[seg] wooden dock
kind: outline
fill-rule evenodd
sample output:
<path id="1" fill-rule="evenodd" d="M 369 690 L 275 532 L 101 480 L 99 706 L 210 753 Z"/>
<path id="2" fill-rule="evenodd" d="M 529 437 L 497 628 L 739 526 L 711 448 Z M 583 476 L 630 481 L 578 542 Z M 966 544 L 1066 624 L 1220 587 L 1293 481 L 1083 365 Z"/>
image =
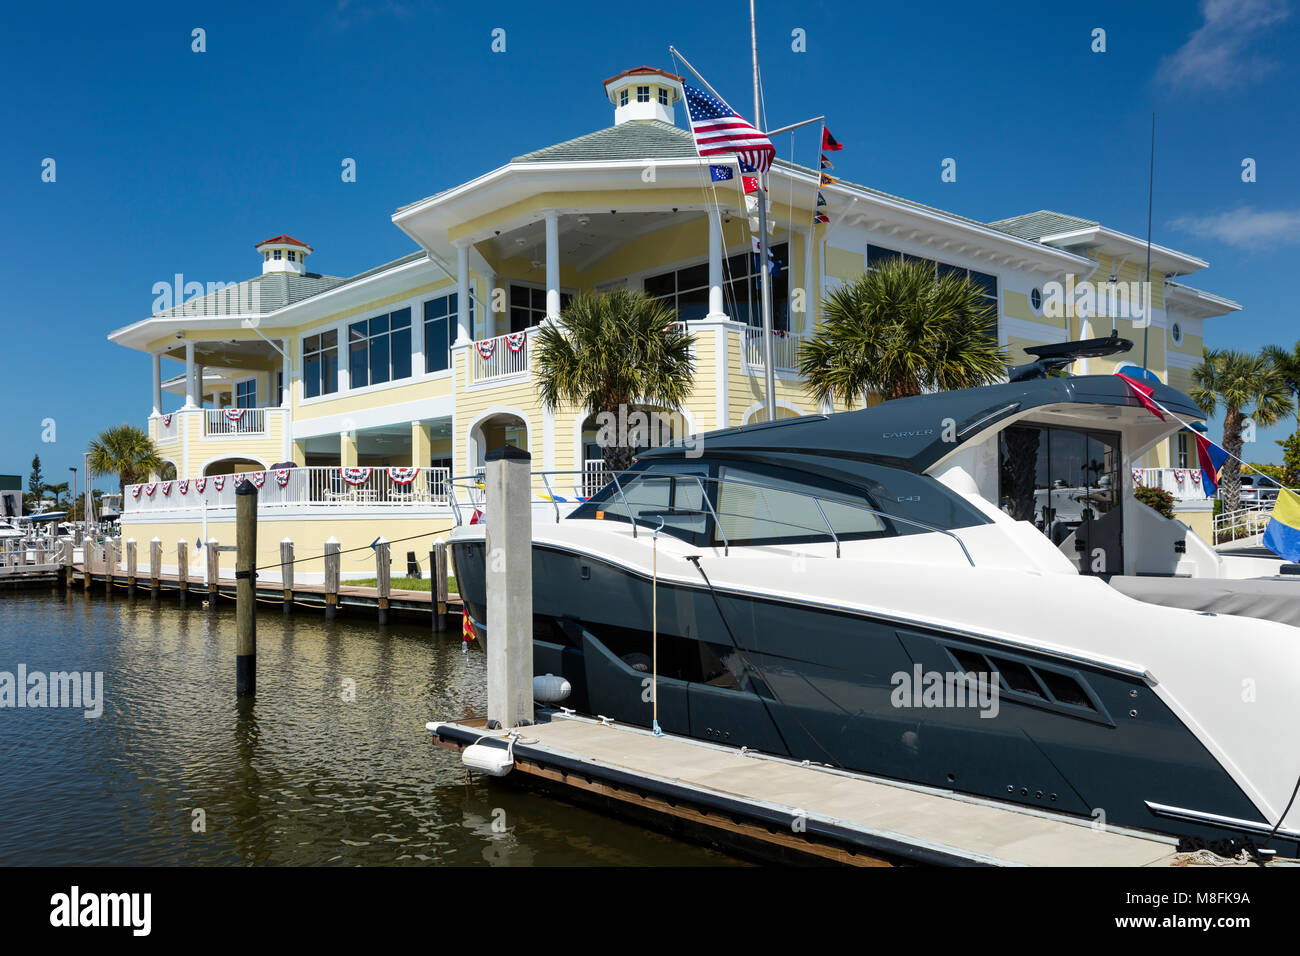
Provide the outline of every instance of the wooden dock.
<path id="1" fill-rule="evenodd" d="M 1091 821 L 959 794 L 789 761 L 686 738 L 654 735 L 643 729 L 566 714 L 551 714 L 546 722 L 517 728 L 513 749 L 514 768 L 506 779 L 551 790 L 577 802 L 590 803 L 670 831 L 766 858 L 868 866 L 894 865 L 1164 867 L 1184 864 L 1171 837 L 1114 827 L 1096 828 Z M 426 724 L 440 746 L 457 751 L 477 742 L 506 749 L 508 733 L 487 730 L 485 720 Z"/>

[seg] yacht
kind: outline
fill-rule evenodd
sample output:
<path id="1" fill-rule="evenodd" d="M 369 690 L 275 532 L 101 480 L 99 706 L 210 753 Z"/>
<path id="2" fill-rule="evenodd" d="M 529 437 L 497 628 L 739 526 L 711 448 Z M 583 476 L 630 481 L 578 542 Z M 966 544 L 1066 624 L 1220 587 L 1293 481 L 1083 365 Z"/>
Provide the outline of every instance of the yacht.
<path id="1" fill-rule="evenodd" d="M 1125 593 L 1115 583 L 1229 581 L 1247 571 L 1134 499 L 1128 463 L 1182 426 L 1152 412 L 1118 376 L 1016 377 L 1009 383 L 894 400 L 859 411 L 794 418 L 726 430 L 640 454 L 633 467 L 569 512 L 533 512 L 534 672 L 564 676 L 573 688 L 565 706 L 640 726 L 657 721 L 663 732 L 1184 838 L 1267 841 L 1285 856 L 1300 856 L 1300 757 L 1284 738 L 1300 721 L 1300 629 L 1275 619 L 1172 606 L 1161 594 Z M 451 537 L 459 589 L 478 634 L 491 641 L 491 621 L 485 621 L 484 524 L 459 522 Z M 1204 418 L 1189 397 L 1155 382 L 1151 398 L 1183 421 Z M 1300 589 L 1300 580 L 1273 579 L 1269 584 Z"/>

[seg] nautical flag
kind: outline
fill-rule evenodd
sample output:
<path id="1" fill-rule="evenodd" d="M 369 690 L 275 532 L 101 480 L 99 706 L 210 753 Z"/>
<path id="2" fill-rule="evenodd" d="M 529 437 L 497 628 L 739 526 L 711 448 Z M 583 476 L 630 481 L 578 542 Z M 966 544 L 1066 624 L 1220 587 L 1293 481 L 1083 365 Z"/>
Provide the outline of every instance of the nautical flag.
<path id="1" fill-rule="evenodd" d="M 1283 487 L 1279 492 L 1271 517 L 1262 538 L 1263 545 L 1279 556 L 1291 562 L 1300 562 L 1300 497 Z"/>
<path id="2" fill-rule="evenodd" d="M 472 622 L 467 608 L 463 608 L 462 627 L 462 639 L 464 643 L 474 640 L 476 636 Z"/>
<path id="3" fill-rule="evenodd" d="M 769 139 L 721 100 L 709 93 L 684 84 L 688 113 L 699 156 L 736 155 L 760 174 L 766 173 L 772 164 L 775 150 Z"/>
<path id="4" fill-rule="evenodd" d="M 820 156 L 820 169 L 834 169 L 834 165 L 824 154 Z"/>
<path id="5" fill-rule="evenodd" d="M 834 184 L 839 181 L 824 173 L 820 173 L 820 185 L 824 186 Z"/>
<path id="6" fill-rule="evenodd" d="M 758 184 L 758 178 L 751 176 L 743 176 L 742 181 L 745 193 L 748 194 L 757 192 L 759 187 Z"/>
<path id="7" fill-rule="evenodd" d="M 1199 460 L 1204 483 L 1205 492 L 1207 496 L 1211 496 L 1216 492 L 1223 468 L 1229 457 L 1227 452 L 1204 436 L 1194 432 Z"/>
<path id="8" fill-rule="evenodd" d="M 829 223 L 829 218 L 826 214 L 822 213 L 818 213 L 814 218 L 814 223 L 823 223 L 821 224 Z"/>
<path id="9" fill-rule="evenodd" d="M 822 150 L 828 151 L 837 151 L 843 149 L 842 144 L 835 140 L 828 129 L 823 125 Z"/>
<path id="10" fill-rule="evenodd" d="M 819 190 L 817 197 L 816 205 L 819 207 L 827 205 L 825 198 Z"/>
<path id="11" fill-rule="evenodd" d="M 1116 376 L 1122 379 L 1129 387 L 1142 406 L 1164 421 L 1165 417 L 1153 399 L 1154 389 L 1149 385 L 1145 384 L 1116 371 Z"/>
<path id="12" fill-rule="evenodd" d="M 733 173 L 731 167 L 727 166 L 711 165 L 710 168 L 711 182 L 730 181 L 733 177 Z"/>

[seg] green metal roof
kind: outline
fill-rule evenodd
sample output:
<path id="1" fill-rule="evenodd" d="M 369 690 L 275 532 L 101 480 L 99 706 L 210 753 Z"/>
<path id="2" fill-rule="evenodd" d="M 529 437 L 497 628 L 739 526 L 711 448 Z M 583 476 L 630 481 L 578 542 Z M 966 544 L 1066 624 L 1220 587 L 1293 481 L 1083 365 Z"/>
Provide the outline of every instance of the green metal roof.
<path id="1" fill-rule="evenodd" d="M 1040 210 L 1035 212 L 988 223 L 990 227 L 1017 237 L 1037 242 L 1044 236 L 1049 236 L 1080 229 L 1099 226 L 1099 222 L 1048 210 Z"/>
<path id="2" fill-rule="evenodd" d="M 514 157 L 512 163 L 533 163 L 692 158 L 696 156 L 693 138 L 689 132 L 673 125 L 656 120 L 644 120 L 624 123 Z"/>

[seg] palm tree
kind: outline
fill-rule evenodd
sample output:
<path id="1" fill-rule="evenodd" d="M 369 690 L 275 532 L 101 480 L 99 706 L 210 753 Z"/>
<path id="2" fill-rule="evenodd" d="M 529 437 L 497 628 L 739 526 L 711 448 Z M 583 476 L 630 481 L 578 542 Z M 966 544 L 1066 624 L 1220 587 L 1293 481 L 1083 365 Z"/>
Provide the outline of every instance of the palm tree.
<path id="1" fill-rule="evenodd" d="M 1266 346 L 1263 351 L 1277 369 L 1293 396 L 1300 397 L 1300 341 L 1297 341 L 1292 350 L 1288 351 L 1283 347 L 1274 345 Z M 1300 413 L 1298 413 L 1298 423 L 1300 423 Z"/>
<path id="2" fill-rule="evenodd" d="M 46 489 L 54 494 L 56 506 L 62 505 L 64 496 L 68 494 L 70 490 L 70 486 L 69 482 L 63 482 L 55 484 L 48 485 Z"/>
<path id="3" fill-rule="evenodd" d="M 123 424 L 106 430 L 89 444 L 89 470 L 95 476 L 118 475 L 120 490 L 124 496 L 126 484 L 135 483 L 162 468 L 163 462 L 147 433 L 129 424 Z"/>
<path id="4" fill-rule="evenodd" d="M 937 275 L 933 264 L 894 258 L 829 295 L 816 334 L 800 349 L 799 366 L 813 396 L 820 402 L 837 398 L 847 404 L 860 400 L 866 391 L 875 391 L 890 399 L 920 394 L 927 389 L 949 390 L 987 384 L 1005 375 L 1007 356 L 990 333 L 996 315 L 978 286 L 956 273 Z"/>
<path id="5" fill-rule="evenodd" d="M 541 402 L 550 411 L 566 404 L 615 415 L 656 407 L 678 412 L 693 386 L 694 362 L 690 349 L 692 337 L 675 324 L 676 314 L 661 302 L 634 291 L 617 290 L 607 294 L 579 294 L 571 300 L 558 325 L 544 324 L 536 332 L 535 358 Z M 611 470 L 618 471 L 629 467 L 636 449 L 632 434 L 619 434 L 610 441 L 603 441 L 605 460 Z"/>
<path id="6" fill-rule="evenodd" d="M 1215 350 L 1204 348 L 1202 363 L 1192 371 L 1195 384 L 1189 394 L 1207 415 L 1214 415 L 1221 403 L 1225 409 L 1222 447 L 1231 454 L 1224 465 L 1219 487 L 1224 513 L 1240 508 L 1240 457 L 1243 445 L 1242 429 L 1246 419 L 1252 417 L 1257 425 L 1267 427 L 1292 412 L 1294 406 L 1288 385 L 1282 373 L 1266 353 L 1254 354 L 1233 350 Z"/>

